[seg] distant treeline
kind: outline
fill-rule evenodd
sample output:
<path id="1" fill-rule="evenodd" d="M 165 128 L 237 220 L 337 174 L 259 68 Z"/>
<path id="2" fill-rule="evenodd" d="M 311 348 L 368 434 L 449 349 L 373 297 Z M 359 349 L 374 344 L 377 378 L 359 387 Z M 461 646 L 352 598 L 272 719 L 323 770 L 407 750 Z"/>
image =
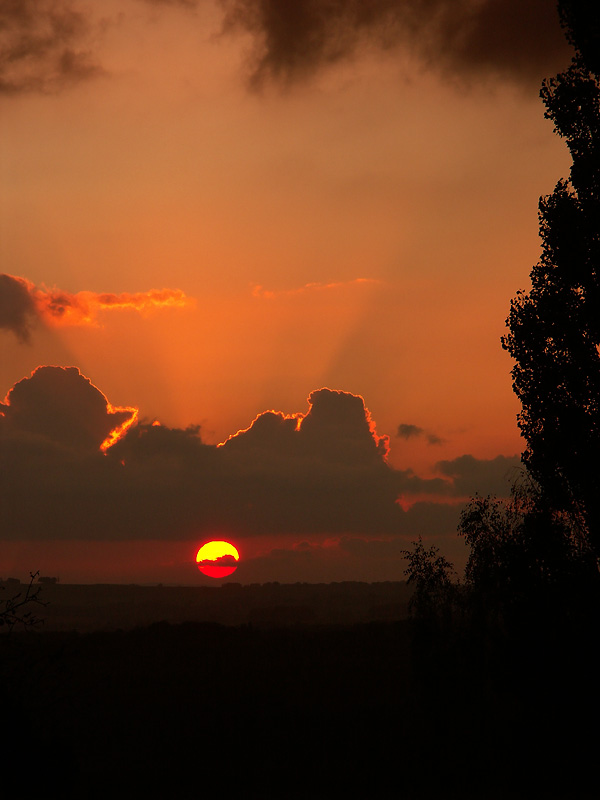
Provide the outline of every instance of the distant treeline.
<path id="1" fill-rule="evenodd" d="M 347 582 L 324 584 L 281 584 L 277 582 L 245 585 L 231 582 L 215 587 L 187 587 L 120 585 L 113 584 L 87 585 L 43 584 L 40 596 L 49 604 L 39 612 L 46 630 L 83 631 L 127 629 L 160 621 L 177 622 L 215 622 L 228 625 L 251 624 L 261 626 L 275 626 L 295 624 L 346 624 L 369 621 L 407 619 L 408 603 L 412 590 L 403 582 L 383 582 L 377 583 Z M 0 591 L 6 597 L 18 589 L 17 585 L 0 582 Z"/>

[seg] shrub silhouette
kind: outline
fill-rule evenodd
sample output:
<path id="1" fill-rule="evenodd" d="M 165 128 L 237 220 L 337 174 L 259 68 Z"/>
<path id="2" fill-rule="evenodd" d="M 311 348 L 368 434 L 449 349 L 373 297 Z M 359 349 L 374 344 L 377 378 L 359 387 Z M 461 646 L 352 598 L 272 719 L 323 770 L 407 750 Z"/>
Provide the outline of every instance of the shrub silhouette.
<path id="1" fill-rule="evenodd" d="M 41 624 L 42 619 L 34 614 L 32 607 L 38 605 L 43 606 L 47 604 L 40 598 L 41 586 L 34 586 L 35 579 L 39 576 L 39 572 L 31 573 L 29 583 L 25 585 L 25 589 L 9 597 L 5 597 L 0 600 L 0 628 L 10 632 L 16 626 L 27 628 Z M 7 587 L 3 585 L 2 590 L 6 591 Z"/>

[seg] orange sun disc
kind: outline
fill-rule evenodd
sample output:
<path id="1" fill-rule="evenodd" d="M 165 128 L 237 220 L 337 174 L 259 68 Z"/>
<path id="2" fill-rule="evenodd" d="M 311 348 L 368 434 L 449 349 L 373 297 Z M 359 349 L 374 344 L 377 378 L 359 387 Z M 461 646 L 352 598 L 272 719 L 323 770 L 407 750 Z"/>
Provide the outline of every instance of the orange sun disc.
<path id="1" fill-rule="evenodd" d="M 198 551 L 196 556 L 196 560 L 199 570 L 204 574 L 213 578 L 223 578 L 235 572 L 239 558 L 238 550 L 230 543 L 225 541 L 211 541 L 203 545 Z"/>

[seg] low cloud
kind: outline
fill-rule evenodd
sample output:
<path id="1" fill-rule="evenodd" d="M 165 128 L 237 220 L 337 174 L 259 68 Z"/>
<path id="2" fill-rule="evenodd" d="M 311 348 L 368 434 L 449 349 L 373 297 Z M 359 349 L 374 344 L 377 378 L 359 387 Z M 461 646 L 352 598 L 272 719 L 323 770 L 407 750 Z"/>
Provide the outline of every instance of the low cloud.
<path id="1" fill-rule="evenodd" d="M 455 507 L 446 506 L 441 509 L 446 513 L 429 516 L 421 508 L 407 515 L 403 520 L 403 532 L 392 537 L 380 538 L 357 535 L 344 535 L 323 540 L 303 541 L 274 548 L 255 557 L 243 559 L 235 577 L 245 583 L 269 581 L 323 583 L 338 581 L 363 581 L 370 582 L 404 580 L 407 565 L 405 550 L 411 550 L 414 542 L 420 534 L 428 546 L 441 547 L 446 555 L 453 561 L 458 572 L 463 568 L 467 554 L 464 541 L 455 534 L 460 511 Z M 375 601 L 378 613 L 383 613 L 386 607 Z M 366 615 L 369 611 L 362 601 L 361 613 Z M 434 530 L 435 536 L 428 535 L 427 530 Z"/>
<path id="2" fill-rule="evenodd" d="M 13 387 L 0 407 L 0 463 L 3 479 L 0 485 L 0 538 L 22 540 L 197 540 L 203 536 L 238 539 L 255 536 L 283 535 L 298 540 L 324 536 L 389 539 L 436 530 L 450 533 L 458 515 L 455 499 L 467 490 L 487 492 L 512 460 L 477 461 L 471 455 L 438 464 L 439 477 L 424 479 L 407 470 L 396 470 L 387 462 L 388 438 L 380 434 L 361 396 L 323 388 L 309 394 L 307 411 L 288 415 L 271 410 L 258 415 L 249 427 L 216 446 L 203 443 L 199 426 L 177 429 L 138 420 L 135 408 L 115 407 L 76 367 L 41 367 Z M 403 507 L 398 498 L 409 496 L 416 501 Z"/>
<path id="3" fill-rule="evenodd" d="M 275 579 L 287 582 L 308 582 L 313 583 L 339 581 L 398 581 L 404 578 L 405 558 L 402 550 L 409 548 L 411 542 L 403 537 L 385 540 L 377 539 L 366 539 L 355 536 L 343 536 L 322 541 L 302 542 L 283 547 L 279 547 L 243 562 L 240 571 L 247 581 L 265 582 Z"/>
<path id="4" fill-rule="evenodd" d="M 520 457 L 516 455 L 509 457 L 499 455 L 492 459 L 478 459 L 471 455 L 467 454 L 452 460 L 439 461 L 436 465 L 436 470 L 444 476 L 452 480 L 453 494 L 462 497 L 468 497 L 477 493 L 481 495 L 495 495 L 499 497 L 509 497 L 511 487 L 523 468 Z"/>
<path id="5" fill-rule="evenodd" d="M 71 293 L 55 288 L 38 287 L 26 278 L 3 274 L 0 277 L 0 328 L 12 331 L 20 341 L 29 342 L 35 322 L 39 321 L 56 326 L 96 325 L 99 312 L 107 310 L 133 310 L 142 313 L 163 308 L 183 308 L 192 304 L 193 300 L 189 298 L 180 289 L 164 289 L 133 293 L 98 293 L 87 291 Z"/>
<path id="6" fill-rule="evenodd" d="M 406 476 L 387 465 L 387 437 L 379 435 L 361 396 L 323 389 L 310 394 L 308 411 L 289 416 L 267 411 L 220 446 L 204 444 L 198 427 L 182 430 L 149 423 L 134 423 L 102 456 L 101 447 L 112 429 L 133 415 L 131 410 L 112 408 L 104 396 L 75 368 L 44 367 L 16 385 L 7 396 L 0 418 L 3 520 L 0 535 L 4 538 L 63 539 L 191 539 L 206 533 L 224 536 L 366 532 L 391 534 L 398 530 L 403 512 L 395 501 Z"/>
<path id="7" fill-rule="evenodd" d="M 277 0 L 220 0 L 225 12 L 225 31 L 243 30 L 252 33 L 255 41 L 250 60 L 250 83 L 256 88 L 271 80 L 285 84 L 308 78 L 327 66 L 351 59 L 366 47 L 381 51 L 403 51 L 415 55 L 424 65 L 437 71 L 447 78 L 457 78 L 468 83 L 490 77 L 503 78 L 518 84 L 539 85 L 542 78 L 564 67 L 570 56 L 570 51 L 560 28 L 555 4 L 546 0 L 490 0 L 475 3 L 471 0 L 372 0 L 368 3 L 361 0 L 296 0 L 287 4 Z"/>

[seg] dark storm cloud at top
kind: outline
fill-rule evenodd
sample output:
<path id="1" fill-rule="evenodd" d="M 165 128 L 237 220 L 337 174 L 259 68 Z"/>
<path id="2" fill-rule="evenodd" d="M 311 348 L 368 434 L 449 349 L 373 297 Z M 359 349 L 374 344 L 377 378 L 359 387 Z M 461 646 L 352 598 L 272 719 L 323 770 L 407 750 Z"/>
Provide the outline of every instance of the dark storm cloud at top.
<path id="1" fill-rule="evenodd" d="M 541 79 L 564 67 L 570 57 L 570 50 L 561 31 L 555 3 L 550 0 L 396 0 L 297 0 L 287 3 L 276 0 L 219 0 L 225 9 L 225 30 L 246 30 L 256 38 L 251 58 L 251 84 L 256 87 L 271 79 L 285 84 L 310 77 L 322 68 L 354 57 L 365 46 L 380 50 L 404 49 L 447 78 L 458 78 L 467 83 L 487 77 L 498 77 L 529 86 L 539 86 Z"/>
<path id="2" fill-rule="evenodd" d="M 343 0 L 213 0 L 224 10 L 223 31 L 233 33 L 242 30 L 253 36 L 250 59 L 250 84 L 256 88 L 269 80 L 287 84 L 310 77 L 325 67 L 357 57 L 365 49 L 411 53 L 423 66 L 435 70 L 447 79 L 470 83 L 492 77 L 535 88 L 543 78 L 562 70 L 570 58 L 570 49 L 560 29 L 555 3 L 550 0 Z M 104 36 L 108 19 L 101 3 L 92 10 L 76 0 L 1 0 L 0 5 L 0 94 L 13 95 L 29 92 L 53 93 L 106 72 L 95 51 L 98 38 Z M 145 6 L 164 14 L 170 9 L 191 13 L 200 5 L 199 0 L 132 0 L 123 7 Z"/>

